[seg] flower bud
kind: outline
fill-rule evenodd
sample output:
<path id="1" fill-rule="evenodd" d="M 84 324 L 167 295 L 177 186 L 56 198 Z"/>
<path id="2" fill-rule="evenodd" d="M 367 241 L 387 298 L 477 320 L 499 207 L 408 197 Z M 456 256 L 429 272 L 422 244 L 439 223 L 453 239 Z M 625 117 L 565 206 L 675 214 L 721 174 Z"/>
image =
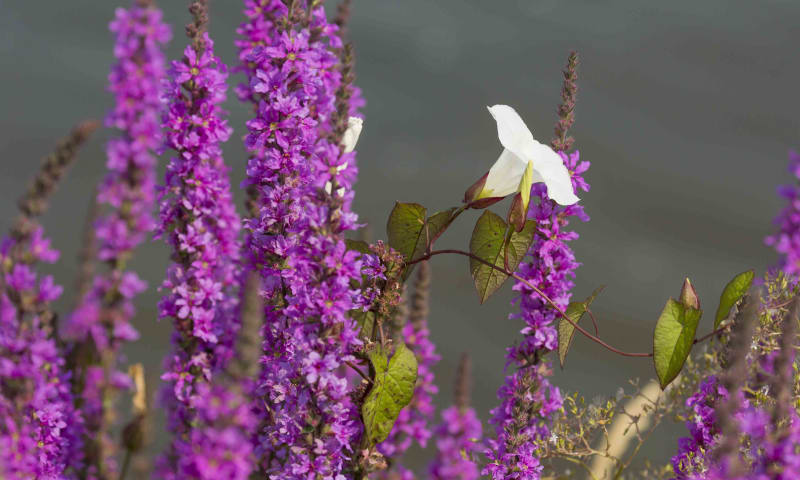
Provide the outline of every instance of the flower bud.
<path id="1" fill-rule="evenodd" d="M 521 232 L 525 224 L 527 211 L 525 207 L 521 193 L 517 193 L 513 198 L 507 217 L 508 223 L 513 226 L 516 232 Z"/>
<path id="2" fill-rule="evenodd" d="M 700 309 L 700 302 L 695 290 L 688 277 L 684 281 L 681 292 L 680 296 L 680 300 L 685 306 L 690 307 L 696 309 Z"/>
<path id="3" fill-rule="evenodd" d="M 464 197 L 464 203 L 468 204 L 470 208 L 477 209 L 483 209 L 503 199 L 503 197 L 489 197 L 481 198 L 480 195 L 483 192 L 489 172 L 487 172 L 471 186 L 466 191 Z"/>

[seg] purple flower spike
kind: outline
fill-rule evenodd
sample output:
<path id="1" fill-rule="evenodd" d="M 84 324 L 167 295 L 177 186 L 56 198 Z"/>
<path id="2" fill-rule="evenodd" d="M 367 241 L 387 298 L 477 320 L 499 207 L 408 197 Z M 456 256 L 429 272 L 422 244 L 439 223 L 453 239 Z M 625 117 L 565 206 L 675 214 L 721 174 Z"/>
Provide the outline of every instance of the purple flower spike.
<path id="1" fill-rule="evenodd" d="M 780 256 L 778 267 L 787 275 L 796 279 L 800 274 L 800 224 L 800 183 L 796 182 L 794 184 L 781 186 L 778 190 L 779 195 L 786 199 L 787 205 L 775 220 L 775 224 L 779 227 L 779 231 L 775 234 L 766 238 L 765 243 L 773 247 Z M 792 150 L 789 154 L 789 171 L 796 179 L 800 180 L 800 154 Z"/>
<path id="2" fill-rule="evenodd" d="M 115 37 L 114 53 L 117 60 L 109 76 L 109 89 L 115 97 L 115 105 L 106 118 L 106 126 L 119 130 L 119 135 L 107 144 L 107 173 L 98 188 L 97 203 L 106 208 L 94 222 L 95 260 L 111 266 L 109 270 L 98 274 L 88 283 L 88 290 L 65 323 L 64 335 L 71 343 L 71 354 L 76 360 L 77 370 L 73 380 L 77 390 L 82 392 L 78 404 L 88 421 L 86 434 L 87 452 L 91 453 L 90 474 L 105 477 L 116 469 L 113 454 L 115 442 L 110 436 L 112 414 L 107 410 L 119 385 L 114 385 L 113 378 L 122 374 L 119 370 L 119 354 L 122 344 L 139 337 L 130 322 L 135 313 L 133 299 L 147 287 L 134 272 L 124 270 L 135 248 L 145 240 L 154 227 L 152 212 L 155 198 L 156 150 L 162 141 L 159 125 L 160 93 L 165 71 L 163 49 L 170 38 L 170 28 L 163 22 L 161 10 L 135 3 L 128 9 L 118 8 L 109 28 Z"/>
<path id="3" fill-rule="evenodd" d="M 350 210 L 356 173 L 355 155 L 340 144 L 347 121 L 338 114 L 351 108 L 337 109 L 337 94 L 343 85 L 339 59 L 334 51 L 343 47 L 335 25 L 328 23 L 323 7 L 315 4 L 306 12 L 306 2 L 297 3 L 290 17 L 285 3 L 272 0 L 246 0 L 245 7 L 246 21 L 239 27 L 239 59 L 249 82 L 237 89 L 240 99 L 251 102 L 254 114 L 245 143 L 251 153 L 246 180 L 257 206 L 246 223 L 251 267 L 261 274 L 266 308 L 261 376 L 257 391 L 262 408 L 258 451 L 263 469 L 271 478 L 306 479 L 310 476 L 343 480 L 362 436 L 358 409 L 350 397 L 351 389 L 344 374 L 345 362 L 354 361 L 354 352 L 361 346 L 357 325 L 347 313 L 361 304 L 361 292 L 351 286 L 361 280 L 361 255 L 345 249 L 344 232 L 356 228 L 356 216 Z"/>
<path id="4" fill-rule="evenodd" d="M 65 359 L 56 342 L 50 303 L 59 297 L 62 290 L 51 277 L 37 273 L 38 262 L 54 263 L 60 254 L 53 249 L 35 218 L 44 212 L 49 197 L 75 156 L 76 150 L 97 126 L 88 122 L 75 129 L 45 161 L 28 191 L 18 203 L 22 214 L 0 244 L 0 388 L 0 478 L 74 479 L 83 468 L 85 460 L 82 449 L 83 416 L 74 407 L 75 401 L 71 387 L 71 372 L 67 371 Z"/>
<path id="5" fill-rule="evenodd" d="M 165 372 L 162 377 L 166 384 L 161 396 L 169 414 L 168 429 L 174 434 L 171 447 L 159 464 L 159 472 L 164 478 L 187 479 L 223 478 L 246 479 L 253 464 L 247 430 L 253 424 L 238 385 L 225 390 L 218 382 L 222 370 L 233 355 L 232 347 L 238 330 L 236 285 L 240 282 L 238 233 L 241 225 L 233 204 L 227 167 L 223 162 L 221 144 L 229 138 L 231 130 L 219 105 L 226 97 L 227 68 L 214 54 L 214 44 L 205 31 L 206 9 L 204 2 L 195 2 L 191 8 L 196 20 L 187 30 L 193 42 L 185 48 L 182 60 L 172 62 L 165 102 L 168 107 L 163 119 L 167 146 L 177 154 L 169 161 L 160 195 L 160 223 L 156 232 L 172 247 L 172 261 L 162 288 L 167 292 L 159 304 L 160 317 L 174 320 L 173 353 L 165 360 Z"/>
<path id="6" fill-rule="evenodd" d="M 514 286 L 521 312 L 510 317 L 521 318 L 525 323 L 522 342 L 507 349 L 507 364 L 519 369 L 507 377 L 505 385 L 497 392 L 502 404 L 493 410 L 491 422 L 495 427 L 496 438 L 489 440 L 486 455 L 489 461 L 483 472 L 495 480 L 515 479 L 536 480 L 540 478 L 542 467 L 535 453 L 537 441 L 548 440 L 551 414 L 561 408 L 562 399 L 559 389 L 551 385 L 546 377 L 551 373 L 547 362 L 539 360 L 538 364 L 532 360 L 557 349 L 556 321 L 559 314 L 524 283 L 517 281 Z M 528 217 L 538 222 L 537 232 L 526 261 L 520 265 L 518 274 L 540 289 L 562 309 L 567 307 L 571 294 L 575 269 L 579 266 L 567 242 L 577 238 L 577 233 L 567 230 L 569 216 L 588 221 L 581 205 L 560 206 L 548 197 L 545 189 L 540 185 L 533 185 L 531 196 L 540 200 L 531 206 Z M 580 161 L 579 151 L 569 154 L 559 152 L 570 174 L 575 191 L 588 191 L 589 187 L 581 175 L 589 168 L 589 162 Z M 524 418 L 519 418 L 519 411 L 526 412 Z"/>

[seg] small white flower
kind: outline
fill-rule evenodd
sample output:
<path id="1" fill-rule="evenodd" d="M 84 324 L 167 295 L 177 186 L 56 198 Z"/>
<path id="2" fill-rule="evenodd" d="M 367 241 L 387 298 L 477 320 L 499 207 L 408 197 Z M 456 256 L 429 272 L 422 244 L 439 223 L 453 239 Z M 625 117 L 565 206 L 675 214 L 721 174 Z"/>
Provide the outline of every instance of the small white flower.
<path id="1" fill-rule="evenodd" d="M 363 120 L 358 117 L 349 117 L 348 122 L 348 127 L 343 135 L 342 141 L 341 143 L 344 148 L 344 153 L 349 153 L 354 150 L 362 130 L 363 124 Z"/>
<path id="2" fill-rule="evenodd" d="M 343 148 L 343 153 L 349 153 L 354 150 L 363 127 L 363 120 L 358 117 L 349 117 L 348 122 L 348 127 L 344 133 L 342 138 L 341 145 Z M 324 187 L 326 193 L 331 194 L 332 186 L 331 182 L 327 181 Z M 336 168 L 336 174 L 342 171 L 349 165 L 345 162 Z M 337 188 L 337 196 L 342 196 L 344 193 L 344 188 Z"/>
<path id="3" fill-rule="evenodd" d="M 527 211 L 530 195 L 530 188 L 533 183 L 543 182 L 547 186 L 548 196 L 561 205 L 570 205 L 580 201 L 574 192 L 569 173 L 560 156 L 548 146 L 535 140 L 531 132 L 514 109 L 506 105 L 496 105 L 487 108 L 497 123 L 499 141 L 505 149 L 484 178 L 481 188 L 470 201 L 492 198 L 501 198 L 516 192 L 521 193 L 523 210 Z"/>
<path id="4" fill-rule="evenodd" d="M 549 437 L 549 442 L 554 445 L 556 444 L 558 440 L 558 436 L 555 432 L 551 432 L 550 436 Z"/>

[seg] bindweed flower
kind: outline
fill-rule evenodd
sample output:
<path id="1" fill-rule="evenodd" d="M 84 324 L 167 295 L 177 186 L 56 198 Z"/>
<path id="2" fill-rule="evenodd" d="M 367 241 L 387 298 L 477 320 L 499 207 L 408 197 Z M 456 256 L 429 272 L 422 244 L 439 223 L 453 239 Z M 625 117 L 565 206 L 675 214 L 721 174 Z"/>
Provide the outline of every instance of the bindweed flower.
<path id="1" fill-rule="evenodd" d="M 518 231 L 522 229 L 529 206 L 531 186 L 536 183 L 544 183 L 547 187 L 547 196 L 560 205 L 573 205 L 580 199 L 575 195 L 569 172 L 560 156 L 548 146 L 536 141 L 525 123 L 513 108 L 506 105 L 497 105 L 487 108 L 497 123 L 498 136 L 504 150 L 498 159 L 488 172 L 465 193 L 465 202 L 480 207 L 489 205 L 513 193 L 517 192 L 509 214 L 509 222 L 515 224 Z"/>
<path id="2" fill-rule="evenodd" d="M 506 149 L 495 165 L 495 178 L 504 178 L 497 173 L 528 175 L 528 179 L 520 180 L 520 187 L 526 189 L 525 196 L 535 196 L 538 200 L 529 211 L 520 191 L 509 215 L 519 229 L 527 217 L 537 223 L 533 242 L 524 261 L 520 264 L 518 275 L 541 290 L 563 310 L 569 304 L 577 262 L 568 242 L 577 238 L 577 233 L 567 230 L 570 217 L 588 220 L 574 192 L 579 190 L 588 191 L 589 187 L 582 175 L 589 167 L 589 162 L 580 160 L 579 152 L 557 152 L 536 142 L 520 117 L 510 107 L 498 105 L 489 109 L 497 121 L 499 138 Z M 543 470 L 538 454 L 540 443 L 549 441 L 553 413 L 561 409 L 563 401 L 560 390 L 548 381 L 551 371 L 546 355 L 558 347 L 556 325 L 557 311 L 523 281 L 517 281 L 512 289 L 518 292 L 519 314 L 513 314 L 510 318 L 522 318 L 525 323 L 522 342 L 507 349 L 507 367 L 516 368 L 497 393 L 501 404 L 491 411 L 496 436 L 487 440 L 486 456 L 489 461 L 481 472 L 495 480 L 538 480 Z M 572 53 L 565 74 L 565 86 L 555 134 L 564 139 L 573 119 L 577 57 Z M 511 182 L 503 184 L 485 182 L 501 193 L 509 192 Z M 531 185 L 530 179 L 538 179 L 546 185 Z"/>

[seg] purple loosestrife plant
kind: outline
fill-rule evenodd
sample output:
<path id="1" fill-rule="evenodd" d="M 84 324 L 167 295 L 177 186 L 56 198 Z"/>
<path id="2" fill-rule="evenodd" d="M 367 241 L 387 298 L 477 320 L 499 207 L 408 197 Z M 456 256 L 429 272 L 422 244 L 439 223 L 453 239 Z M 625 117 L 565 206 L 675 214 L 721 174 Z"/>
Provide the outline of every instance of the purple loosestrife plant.
<path id="1" fill-rule="evenodd" d="M 63 289 L 55 284 L 52 276 L 37 274 L 36 267 L 40 262 L 55 263 L 60 253 L 53 248 L 35 219 L 46 210 L 47 201 L 66 169 L 75 157 L 76 150 L 97 126 L 87 123 L 76 128 L 47 159 L 31 187 L 19 203 L 22 214 L 0 247 L 0 396 L 0 478 L 36 478 L 49 479 L 75 478 L 82 467 L 84 459 L 81 449 L 82 416 L 74 408 L 74 401 L 70 387 L 70 372 L 65 367 L 65 362 L 56 342 L 50 303 L 59 298 Z"/>
<path id="2" fill-rule="evenodd" d="M 226 98 L 226 68 L 214 54 L 214 44 L 205 31 L 207 16 L 205 2 L 195 2 L 191 8 L 196 20 L 186 30 L 193 42 L 185 48 L 183 58 L 171 64 L 166 101 L 169 107 L 164 117 L 166 145 L 176 153 L 168 164 L 160 197 L 160 223 L 158 232 L 173 249 L 172 262 L 162 287 L 168 292 L 159 304 L 161 318 L 174 319 L 173 350 L 165 362 L 165 372 L 162 379 L 168 384 L 161 395 L 169 413 L 168 429 L 174 434 L 171 448 L 162 462 L 161 473 L 165 478 L 208 478 L 216 472 L 228 478 L 247 478 L 249 455 L 248 442 L 241 428 L 247 422 L 246 409 L 237 397 L 242 393 L 233 388 L 228 392 L 212 388 L 210 384 L 232 356 L 232 347 L 238 326 L 234 288 L 239 282 L 238 260 L 240 223 L 233 204 L 227 172 L 222 156 L 221 145 L 232 133 L 220 105 Z M 214 459 L 224 460 L 229 465 L 215 465 L 219 470 L 200 472 L 196 466 Z M 217 432 L 216 418 L 229 414 L 230 425 Z"/>
<path id="3" fill-rule="evenodd" d="M 362 435 L 359 416 L 341 369 L 345 362 L 354 360 L 354 351 L 361 346 L 357 326 L 347 313 L 361 304 L 360 292 L 350 284 L 361 280 L 361 263 L 356 252 L 346 250 L 343 233 L 356 227 L 356 215 L 350 212 L 356 170 L 354 154 L 340 145 L 349 119 L 336 114 L 336 94 L 341 85 L 340 62 L 333 50 L 342 47 L 334 25 L 328 23 L 322 5 L 292 2 L 290 9 L 281 1 L 245 1 L 246 22 L 240 27 L 240 59 L 251 83 L 239 90 L 240 98 L 253 102 L 256 116 L 248 122 L 247 146 L 251 153 L 246 180 L 260 199 L 258 214 L 247 222 L 252 267 L 262 275 L 267 308 L 261 378 L 257 390 L 264 406 L 258 449 L 264 471 L 270 478 L 305 479 L 310 475 L 343 479 Z"/>
<path id="4" fill-rule="evenodd" d="M 787 275 L 796 279 L 800 273 L 800 182 L 800 154 L 792 150 L 789 154 L 789 172 L 798 180 L 794 184 L 781 186 L 778 190 L 779 195 L 786 199 L 787 205 L 775 220 L 778 230 L 776 234 L 770 236 L 765 239 L 766 244 L 772 246 L 780 256 L 778 267 Z"/>
<path id="5" fill-rule="evenodd" d="M 514 303 L 519 303 L 520 313 L 511 316 L 525 321 L 520 343 L 509 348 L 507 352 L 507 365 L 517 370 L 507 376 L 505 384 L 498 392 L 501 404 L 493 410 L 491 422 L 495 427 L 496 437 L 488 440 L 486 455 L 489 461 L 483 471 L 495 480 L 508 479 L 539 479 L 542 467 L 537 454 L 537 442 L 548 441 L 550 436 L 550 414 L 561 408 L 562 398 L 559 389 L 551 385 L 547 378 L 551 372 L 548 362 L 543 357 L 558 347 L 556 325 L 559 315 L 540 295 L 523 282 L 517 281 L 513 288 L 519 294 Z M 536 232 L 526 260 L 519 266 L 518 275 L 540 289 L 563 310 L 569 304 L 575 269 L 579 266 L 567 242 L 577 238 L 577 234 L 567 229 L 570 217 L 589 221 L 580 204 L 563 206 L 550 199 L 544 184 L 535 184 L 530 194 L 539 201 L 531 205 L 527 218 L 537 222 Z M 571 126 L 576 92 L 575 84 L 577 57 L 572 53 L 567 66 L 562 94 L 563 103 L 559 110 L 560 120 L 556 127 L 557 138 L 553 143 L 554 148 L 571 145 L 571 139 L 566 140 L 566 130 Z M 580 160 L 579 152 L 568 153 L 561 151 L 560 156 L 569 173 L 572 188 L 575 192 L 588 191 L 589 187 L 582 176 L 589 166 L 589 162 Z"/>
<path id="6" fill-rule="evenodd" d="M 474 460 L 479 449 L 479 444 L 482 434 L 482 426 L 475 411 L 469 404 L 471 376 L 469 358 L 465 353 L 461 359 L 456 379 L 455 404 L 442 412 L 442 423 L 434 430 L 434 438 L 436 446 L 436 455 L 428 470 L 431 480 L 477 480 L 479 476 L 479 469 Z"/>
<path id="7" fill-rule="evenodd" d="M 115 390 L 129 387 L 129 378 L 119 370 L 119 351 L 124 342 L 136 340 L 139 336 L 130 322 L 135 313 L 133 299 L 147 287 L 134 271 L 126 270 L 126 265 L 135 249 L 155 227 L 152 212 L 155 200 L 156 150 L 162 142 L 159 119 L 161 86 L 165 73 L 163 48 L 170 38 L 170 29 L 162 20 L 162 12 L 147 2 L 138 1 L 128 9 L 118 8 L 109 28 L 115 37 L 114 54 L 117 60 L 109 76 L 109 90 L 115 95 L 115 106 L 106 119 L 106 125 L 121 133 L 107 144 L 107 173 L 98 188 L 97 203 L 108 207 L 94 222 L 96 260 L 108 265 L 108 270 L 95 276 L 88 291 L 66 321 L 65 334 L 72 344 L 72 361 L 77 369 L 74 379 L 75 392 L 81 392 L 78 404 L 86 420 L 86 441 L 91 475 L 108 476 L 107 467 L 113 469 L 114 442 L 109 436 L 114 417 L 112 408 Z"/>

